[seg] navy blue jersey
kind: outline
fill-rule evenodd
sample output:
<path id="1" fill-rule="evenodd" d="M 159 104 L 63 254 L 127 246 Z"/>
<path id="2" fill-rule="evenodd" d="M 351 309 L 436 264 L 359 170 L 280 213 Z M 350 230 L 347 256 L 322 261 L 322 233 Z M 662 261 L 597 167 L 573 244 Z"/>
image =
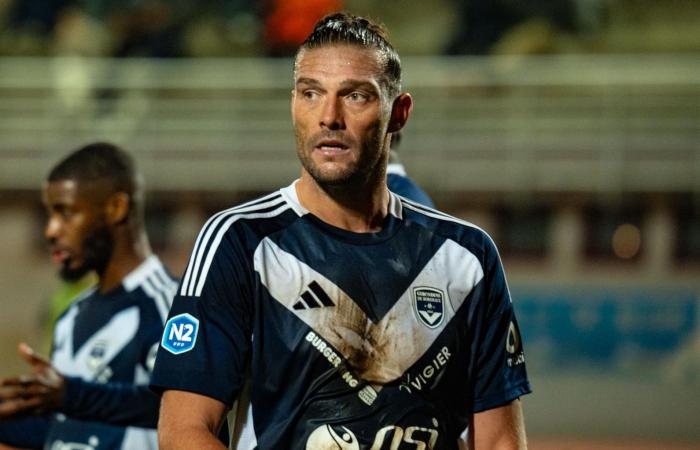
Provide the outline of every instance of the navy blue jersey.
<path id="1" fill-rule="evenodd" d="M 483 231 L 467 223 L 391 194 L 389 212 L 381 232 L 357 234 L 324 223 L 300 206 L 294 184 L 264 198 L 216 214 L 203 226 L 166 324 L 151 384 L 155 390 L 173 389 L 199 393 L 233 406 L 240 413 L 234 449 L 318 449 L 334 443 L 344 449 L 397 449 L 410 448 L 457 449 L 458 440 L 473 413 L 501 406 L 530 391 L 518 330 L 502 266 L 494 244 Z"/>
<path id="2" fill-rule="evenodd" d="M 178 284 L 167 272 L 157 257 L 151 256 L 124 278 L 121 285 L 103 295 L 93 288 L 71 305 L 56 323 L 51 362 L 67 379 L 65 403 L 62 413 L 51 418 L 44 449 L 64 448 L 94 450 L 157 449 L 156 427 L 158 414 L 158 399 L 148 388 L 155 355 L 165 319 Z"/>
<path id="3" fill-rule="evenodd" d="M 389 163 L 387 169 L 387 183 L 389 190 L 401 196 L 413 201 L 432 208 L 434 206 L 432 201 L 428 194 L 419 187 L 407 174 L 402 164 L 398 163 Z"/>
<path id="4" fill-rule="evenodd" d="M 26 449 L 41 449 L 44 444 L 50 423 L 50 418 L 47 416 L 25 416 L 17 419 L 0 420 L 0 444 Z"/>

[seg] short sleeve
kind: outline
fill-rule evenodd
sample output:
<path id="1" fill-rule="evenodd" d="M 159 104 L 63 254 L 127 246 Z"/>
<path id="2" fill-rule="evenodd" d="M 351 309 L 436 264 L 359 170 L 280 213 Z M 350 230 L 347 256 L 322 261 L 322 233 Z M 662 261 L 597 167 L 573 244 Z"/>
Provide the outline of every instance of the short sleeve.
<path id="1" fill-rule="evenodd" d="M 251 277 L 250 266 L 241 243 L 229 229 L 217 244 L 215 234 L 211 238 L 215 242 L 207 242 L 206 225 L 200 235 L 170 311 L 157 352 L 151 388 L 159 393 L 165 390 L 180 390 L 192 392 L 216 399 L 228 405 L 232 404 L 243 384 L 252 332 L 252 311 L 249 281 Z"/>
<path id="2" fill-rule="evenodd" d="M 484 287 L 478 306 L 475 339 L 472 349 L 476 354 L 476 361 L 474 369 L 474 413 L 502 406 L 519 397 L 531 392 L 531 387 L 527 377 L 523 347 L 521 338 L 502 264 L 496 248 L 490 238 L 486 237 L 483 261 L 484 267 Z"/>

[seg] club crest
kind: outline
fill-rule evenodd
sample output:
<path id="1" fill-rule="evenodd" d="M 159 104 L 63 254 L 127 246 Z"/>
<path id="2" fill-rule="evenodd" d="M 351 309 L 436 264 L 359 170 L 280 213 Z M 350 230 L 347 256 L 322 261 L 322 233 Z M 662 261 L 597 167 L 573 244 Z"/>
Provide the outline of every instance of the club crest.
<path id="1" fill-rule="evenodd" d="M 414 309 L 417 317 L 423 324 L 430 328 L 436 328 L 442 323 L 444 316 L 444 296 L 443 292 L 437 289 L 429 287 L 415 287 L 413 290 Z"/>
<path id="2" fill-rule="evenodd" d="M 107 351 L 107 341 L 99 341 L 91 348 L 86 362 L 88 367 L 91 371 L 96 372 L 105 364 L 105 359 Z"/>

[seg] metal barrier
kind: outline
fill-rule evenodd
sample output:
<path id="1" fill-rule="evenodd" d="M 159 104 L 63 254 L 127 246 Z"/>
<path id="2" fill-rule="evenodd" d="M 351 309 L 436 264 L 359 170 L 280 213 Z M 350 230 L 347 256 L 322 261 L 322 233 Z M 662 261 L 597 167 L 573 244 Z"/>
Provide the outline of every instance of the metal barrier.
<path id="1" fill-rule="evenodd" d="M 562 56 L 498 58 L 404 58 L 404 88 L 414 94 L 415 108 L 401 144 L 402 159 L 422 185 L 433 192 L 700 192 L 700 59 L 695 55 L 640 55 L 636 56 Z M 289 107 L 292 61 L 285 59 L 232 59 L 124 60 L 68 58 L 4 58 L 0 60 L 0 189 L 37 188 L 49 166 L 67 151 L 93 140 L 110 140 L 121 144 L 136 154 L 151 188 L 162 190 L 268 190 L 298 175 Z"/>

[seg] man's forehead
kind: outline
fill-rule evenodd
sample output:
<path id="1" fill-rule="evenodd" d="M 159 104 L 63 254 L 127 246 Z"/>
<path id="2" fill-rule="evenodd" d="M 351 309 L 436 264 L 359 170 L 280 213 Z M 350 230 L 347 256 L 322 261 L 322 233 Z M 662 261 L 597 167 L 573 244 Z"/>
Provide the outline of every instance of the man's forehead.
<path id="1" fill-rule="evenodd" d="M 342 76 L 352 73 L 356 77 L 360 76 L 377 79 L 382 76 L 381 56 L 379 50 L 348 44 L 334 44 L 308 49 L 303 49 L 298 55 L 295 67 L 295 79 L 317 76 Z"/>
<path id="2" fill-rule="evenodd" d="M 83 180 L 74 178 L 68 178 L 66 179 L 60 179 L 46 182 L 44 188 L 44 197 L 46 201 L 67 201 L 76 202 L 81 200 L 90 201 L 95 201 L 104 198 L 105 194 L 110 190 L 110 184 L 108 179 Z"/>
<path id="3" fill-rule="evenodd" d="M 44 184 L 44 192 L 48 195 L 60 196 L 71 195 L 76 195 L 79 191 L 78 180 L 74 179 L 61 179 L 57 180 L 46 181 Z"/>

